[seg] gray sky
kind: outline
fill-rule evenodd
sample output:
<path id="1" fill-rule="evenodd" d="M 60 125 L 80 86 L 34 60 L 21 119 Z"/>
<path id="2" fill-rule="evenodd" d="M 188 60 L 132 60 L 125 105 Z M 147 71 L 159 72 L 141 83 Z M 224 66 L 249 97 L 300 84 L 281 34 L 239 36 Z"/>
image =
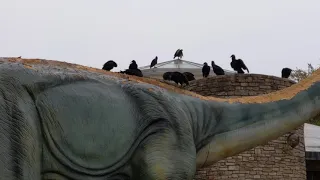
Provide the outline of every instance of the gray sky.
<path id="1" fill-rule="evenodd" d="M 152 59 L 157 55 L 159 62 L 172 60 L 174 52 L 179 48 L 185 49 L 183 59 L 200 63 L 214 61 L 223 68 L 231 70 L 230 64 L 231 60 L 230 55 L 235 54 L 237 58 L 243 59 L 252 73 L 259 73 L 280 76 L 281 68 L 286 67 L 294 68 L 299 67 L 307 68 L 308 62 L 316 65 L 320 64 L 320 9 L 320 0 L 303 0 L 226 0 L 222 1 L 206 0 L 197 1 L 193 0 L 93 0 L 0 0 L 0 56 L 21 56 L 25 58 L 43 58 L 70 62 L 100 68 L 108 60 L 113 59 L 118 63 L 118 67 L 112 71 L 117 71 L 127 68 L 132 59 L 136 60 L 139 66 L 149 65 Z"/>

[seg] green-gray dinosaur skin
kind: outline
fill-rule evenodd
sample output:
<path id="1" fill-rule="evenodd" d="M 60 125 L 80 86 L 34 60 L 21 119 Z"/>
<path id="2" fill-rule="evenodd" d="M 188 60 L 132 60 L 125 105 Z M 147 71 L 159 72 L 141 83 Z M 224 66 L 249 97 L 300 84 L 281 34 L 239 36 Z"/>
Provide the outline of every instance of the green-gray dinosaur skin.
<path id="1" fill-rule="evenodd" d="M 128 80 L 101 74 L 65 68 L 36 65 L 31 69 L 25 68 L 22 64 L 3 62 L 0 66 L 0 124 L 0 179 L 13 180 L 65 179 L 102 180 L 123 180 L 127 179 L 140 180 L 191 180 L 194 176 L 197 167 L 205 167 L 221 159 L 242 152 L 279 136 L 299 126 L 320 112 L 320 82 L 315 83 L 307 90 L 299 93 L 293 99 L 261 104 L 247 104 L 206 101 L 190 96 L 174 93 L 153 85 L 133 82 Z"/>

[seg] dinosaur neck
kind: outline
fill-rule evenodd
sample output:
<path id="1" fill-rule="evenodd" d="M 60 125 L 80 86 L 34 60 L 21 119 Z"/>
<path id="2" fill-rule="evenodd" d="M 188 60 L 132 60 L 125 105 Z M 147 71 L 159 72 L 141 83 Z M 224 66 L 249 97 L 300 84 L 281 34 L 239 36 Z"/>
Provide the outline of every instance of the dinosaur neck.
<path id="1" fill-rule="evenodd" d="M 213 164 L 221 159 L 235 155 L 244 151 L 265 143 L 278 137 L 298 127 L 313 117 L 320 113 L 320 82 L 317 82 L 306 90 L 299 93 L 290 100 L 281 100 L 273 102 L 264 103 L 246 104 L 236 103 L 230 104 L 226 102 L 198 101 L 200 102 L 193 101 L 192 103 L 194 108 L 193 113 L 195 114 L 192 120 L 194 137 L 197 148 L 197 167 L 205 167 Z"/>

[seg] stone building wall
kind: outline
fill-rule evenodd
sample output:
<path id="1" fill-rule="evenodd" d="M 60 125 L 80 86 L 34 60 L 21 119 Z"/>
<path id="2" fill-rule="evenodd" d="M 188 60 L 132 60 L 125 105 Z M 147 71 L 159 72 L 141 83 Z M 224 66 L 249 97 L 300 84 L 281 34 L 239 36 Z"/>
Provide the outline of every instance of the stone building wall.
<path id="1" fill-rule="evenodd" d="M 246 180 L 262 179 L 271 180 L 306 180 L 305 156 L 303 134 L 303 126 L 293 131 L 291 131 L 299 135 L 300 142 L 299 145 L 292 149 L 287 143 L 287 138 L 290 132 L 270 142 L 234 156 L 220 161 L 210 167 L 199 169 L 194 180 L 214 179 L 218 180 L 223 179 Z M 251 96 L 268 93 L 274 91 L 279 90 L 292 85 L 294 82 L 289 80 L 271 76 L 255 74 L 243 74 L 239 75 L 218 76 L 192 81 L 186 89 L 190 90 L 205 96 L 212 96 L 228 98 L 232 97 Z"/>

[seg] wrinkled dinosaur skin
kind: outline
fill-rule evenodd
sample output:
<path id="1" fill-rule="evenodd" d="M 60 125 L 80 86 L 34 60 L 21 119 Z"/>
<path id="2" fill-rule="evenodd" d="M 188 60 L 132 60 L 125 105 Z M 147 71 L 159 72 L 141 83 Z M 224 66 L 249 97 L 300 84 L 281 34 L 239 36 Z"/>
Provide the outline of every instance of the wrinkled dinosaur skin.
<path id="1" fill-rule="evenodd" d="M 299 93 L 292 99 L 266 103 L 244 104 L 202 100 L 198 98 L 176 93 L 151 84 L 139 83 L 115 76 L 75 69 L 50 66 L 38 64 L 30 68 L 18 62 L 6 62 L 0 63 L 0 153 L 0 179 L 13 180 L 67 179 L 92 180 L 193 180 L 196 168 L 205 167 L 225 158 L 252 148 L 278 137 L 299 126 L 320 112 L 320 85 L 318 81 L 306 90 Z"/>

